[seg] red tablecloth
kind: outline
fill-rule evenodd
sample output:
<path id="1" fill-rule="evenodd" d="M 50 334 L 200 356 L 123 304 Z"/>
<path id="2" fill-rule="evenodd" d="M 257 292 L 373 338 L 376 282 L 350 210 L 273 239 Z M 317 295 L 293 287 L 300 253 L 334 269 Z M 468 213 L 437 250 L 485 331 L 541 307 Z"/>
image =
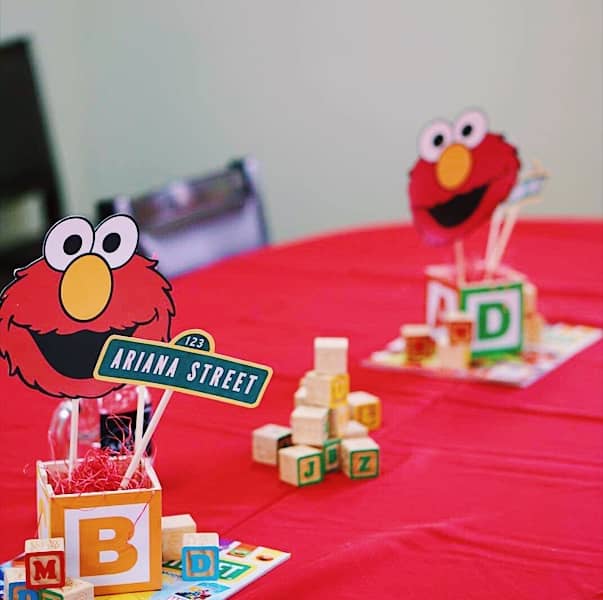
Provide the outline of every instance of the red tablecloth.
<path id="1" fill-rule="evenodd" d="M 512 600 L 603 598 L 603 344 L 597 344 L 528 389 L 520 390 L 371 371 L 360 367 L 360 360 L 394 336 L 401 323 L 423 319 L 423 266 L 448 259 L 448 250 L 425 248 L 410 227 L 388 226 L 341 233 L 268 249 L 177 279 L 173 286 L 178 310 L 174 331 L 200 326 L 214 333 L 218 351 L 273 365 L 275 374 L 261 407 L 254 411 L 176 394 L 165 415 L 157 437 L 159 450 L 157 467 L 164 489 L 164 514 L 192 512 L 202 530 L 291 551 L 293 559 L 240 594 L 243 599 L 363 598 Z M 341 473 L 329 475 L 323 484 L 297 489 L 280 482 L 275 469 L 251 463 L 250 432 L 266 422 L 287 423 L 299 377 L 312 366 L 312 339 L 317 335 L 349 335 L 352 388 L 380 394 L 384 404 L 384 425 L 374 436 L 382 448 L 382 476 L 372 481 L 350 481 Z M 506 261 L 530 276 L 540 289 L 540 310 L 550 319 L 603 326 L 603 222 L 520 222 Z M 46 429 L 55 402 L 41 397 L 6 376 L 6 365 L 1 365 L 2 418 L 0 442 L 0 556 L 7 558 L 21 551 L 24 538 L 35 535 L 34 466 L 36 458 L 47 458 Z M 470 256 L 484 247 L 481 233 L 467 244 Z"/>

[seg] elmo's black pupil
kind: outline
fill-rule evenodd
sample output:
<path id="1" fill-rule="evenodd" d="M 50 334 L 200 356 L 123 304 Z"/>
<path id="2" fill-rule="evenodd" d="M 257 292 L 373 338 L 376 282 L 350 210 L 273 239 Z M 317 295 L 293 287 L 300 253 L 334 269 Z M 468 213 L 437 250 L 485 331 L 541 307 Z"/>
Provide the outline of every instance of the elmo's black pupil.
<path id="1" fill-rule="evenodd" d="M 73 234 L 66 238 L 63 244 L 63 248 L 64 252 L 68 255 L 73 255 L 77 253 L 81 249 L 82 245 L 82 239 L 79 235 Z"/>
<path id="2" fill-rule="evenodd" d="M 444 139 L 442 135 L 441 134 L 437 134 L 434 138 L 433 141 L 434 145 L 438 147 L 444 142 Z"/>
<path id="3" fill-rule="evenodd" d="M 469 136 L 472 133 L 473 129 L 471 125 L 465 125 L 462 130 L 462 135 L 465 137 Z"/>
<path id="4" fill-rule="evenodd" d="M 120 235 L 116 233 L 110 233 L 104 238 L 102 246 L 104 251 L 108 253 L 112 253 L 112 252 L 116 251 L 120 244 L 121 240 Z"/>

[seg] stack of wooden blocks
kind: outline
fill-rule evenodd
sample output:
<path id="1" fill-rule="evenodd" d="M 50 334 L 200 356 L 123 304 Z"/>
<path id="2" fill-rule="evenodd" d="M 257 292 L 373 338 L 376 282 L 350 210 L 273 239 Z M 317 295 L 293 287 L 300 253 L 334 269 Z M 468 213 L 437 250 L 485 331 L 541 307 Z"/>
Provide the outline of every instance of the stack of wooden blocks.
<path id="1" fill-rule="evenodd" d="M 190 514 L 162 516 L 162 558 L 164 563 L 180 562 L 182 569 L 182 579 L 186 581 L 213 581 L 219 579 L 219 537 L 217 533 L 198 533 L 196 523 Z"/>
<path id="2" fill-rule="evenodd" d="M 9 567 L 4 569 L 4 580 L 5 598 L 19 600 L 94 600 L 94 586 L 90 583 L 81 579 L 71 578 L 66 577 L 64 538 L 49 538 L 47 539 L 30 539 L 25 541 L 24 567 Z"/>
<path id="3" fill-rule="evenodd" d="M 304 486 L 324 481 L 325 474 L 341 469 L 350 479 L 364 479 L 376 477 L 379 473 L 379 446 L 367 433 L 381 426 L 381 403 L 378 397 L 363 391 L 350 392 L 350 378 L 348 372 L 348 338 L 320 337 L 314 339 L 314 369 L 305 374 L 294 396 L 295 407 L 291 415 L 290 427 L 272 424 L 265 425 L 253 431 L 252 440 L 252 452 L 254 461 L 278 467 L 280 480 L 295 486 Z"/>

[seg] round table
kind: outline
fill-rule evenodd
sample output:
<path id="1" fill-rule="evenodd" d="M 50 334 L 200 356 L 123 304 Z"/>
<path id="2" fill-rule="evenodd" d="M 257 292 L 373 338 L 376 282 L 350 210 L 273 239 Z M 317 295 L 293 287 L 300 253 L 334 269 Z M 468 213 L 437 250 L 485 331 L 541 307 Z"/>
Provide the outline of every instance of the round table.
<path id="1" fill-rule="evenodd" d="M 155 435 L 158 448 L 156 466 L 163 488 L 163 514 L 192 513 L 201 531 L 218 531 L 222 536 L 290 551 L 292 559 L 242 592 L 240 598 L 338 598 L 478 599 L 593 598 L 603 593 L 603 344 L 599 342 L 529 388 L 518 389 L 368 370 L 359 363 L 395 336 L 401 323 L 424 320 L 424 266 L 450 260 L 451 249 L 425 247 L 410 226 L 388 225 L 341 232 L 264 249 L 176 279 L 173 283 L 177 313 L 172 331 L 203 327 L 215 336 L 217 351 L 273 366 L 274 376 L 260 407 L 253 411 L 176 393 Z M 314 336 L 349 336 L 351 387 L 381 396 L 384 424 L 373 436 L 381 447 L 381 477 L 353 482 L 340 473 L 329 474 L 322 484 L 297 489 L 279 481 L 276 469 L 251 462 L 251 430 L 267 422 L 288 424 L 299 379 L 312 365 Z M 531 278 L 539 288 L 539 308 L 548 320 L 603 326 L 603 221 L 564 220 L 519 222 L 505 261 Z M 22 551 L 24 538 L 35 537 L 36 521 L 34 461 L 49 458 L 45 432 L 56 400 L 44 398 L 7 375 L 7 362 L 0 361 L 2 420 L 0 440 L 0 558 L 7 559 Z M 484 231 L 466 243 L 468 257 L 477 258 L 485 246 Z"/>

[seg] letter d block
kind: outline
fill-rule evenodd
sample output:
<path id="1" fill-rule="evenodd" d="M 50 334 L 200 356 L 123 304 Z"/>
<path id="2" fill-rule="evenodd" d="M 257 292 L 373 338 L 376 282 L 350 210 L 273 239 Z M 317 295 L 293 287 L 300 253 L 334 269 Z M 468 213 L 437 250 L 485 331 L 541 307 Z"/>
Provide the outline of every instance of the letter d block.
<path id="1" fill-rule="evenodd" d="M 379 446 L 370 437 L 361 438 L 343 439 L 341 446 L 341 451 L 342 469 L 347 476 L 352 479 L 360 479 L 373 478 L 379 476 Z"/>
<path id="2" fill-rule="evenodd" d="M 47 482 L 51 479 L 47 474 L 65 470 L 64 461 L 37 463 L 38 518 L 40 538 L 59 537 L 64 538 L 66 578 L 85 580 L 94 586 L 96 595 L 116 594 L 160 589 L 162 584 L 161 563 L 162 538 L 161 523 L 161 486 L 149 462 L 145 460 L 143 466 L 149 479 L 151 488 L 144 489 L 64 495 L 55 494 Z"/>
<path id="3" fill-rule="evenodd" d="M 25 557 L 24 557 L 27 588 L 34 590 L 53 588 L 62 588 L 65 584 L 65 564 L 64 541 L 62 538 L 51 538 L 49 539 L 30 539 L 25 541 Z"/>
<path id="4" fill-rule="evenodd" d="M 219 577 L 219 541 L 218 534 L 214 533 L 192 533 L 184 535 L 183 540 L 184 545 L 182 549 L 182 579 L 185 581 L 216 581 Z"/>
<path id="5" fill-rule="evenodd" d="M 471 348 L 473 356 L 480 356 L 501 353 L 515 353 L 521 350 L 523 342 L 523 286 L 521 282 L 504 283 L 490 287 L 470 287 L 461 289 L 461 309 L 474 317 L 475 321 L 474 333 Z"/>

